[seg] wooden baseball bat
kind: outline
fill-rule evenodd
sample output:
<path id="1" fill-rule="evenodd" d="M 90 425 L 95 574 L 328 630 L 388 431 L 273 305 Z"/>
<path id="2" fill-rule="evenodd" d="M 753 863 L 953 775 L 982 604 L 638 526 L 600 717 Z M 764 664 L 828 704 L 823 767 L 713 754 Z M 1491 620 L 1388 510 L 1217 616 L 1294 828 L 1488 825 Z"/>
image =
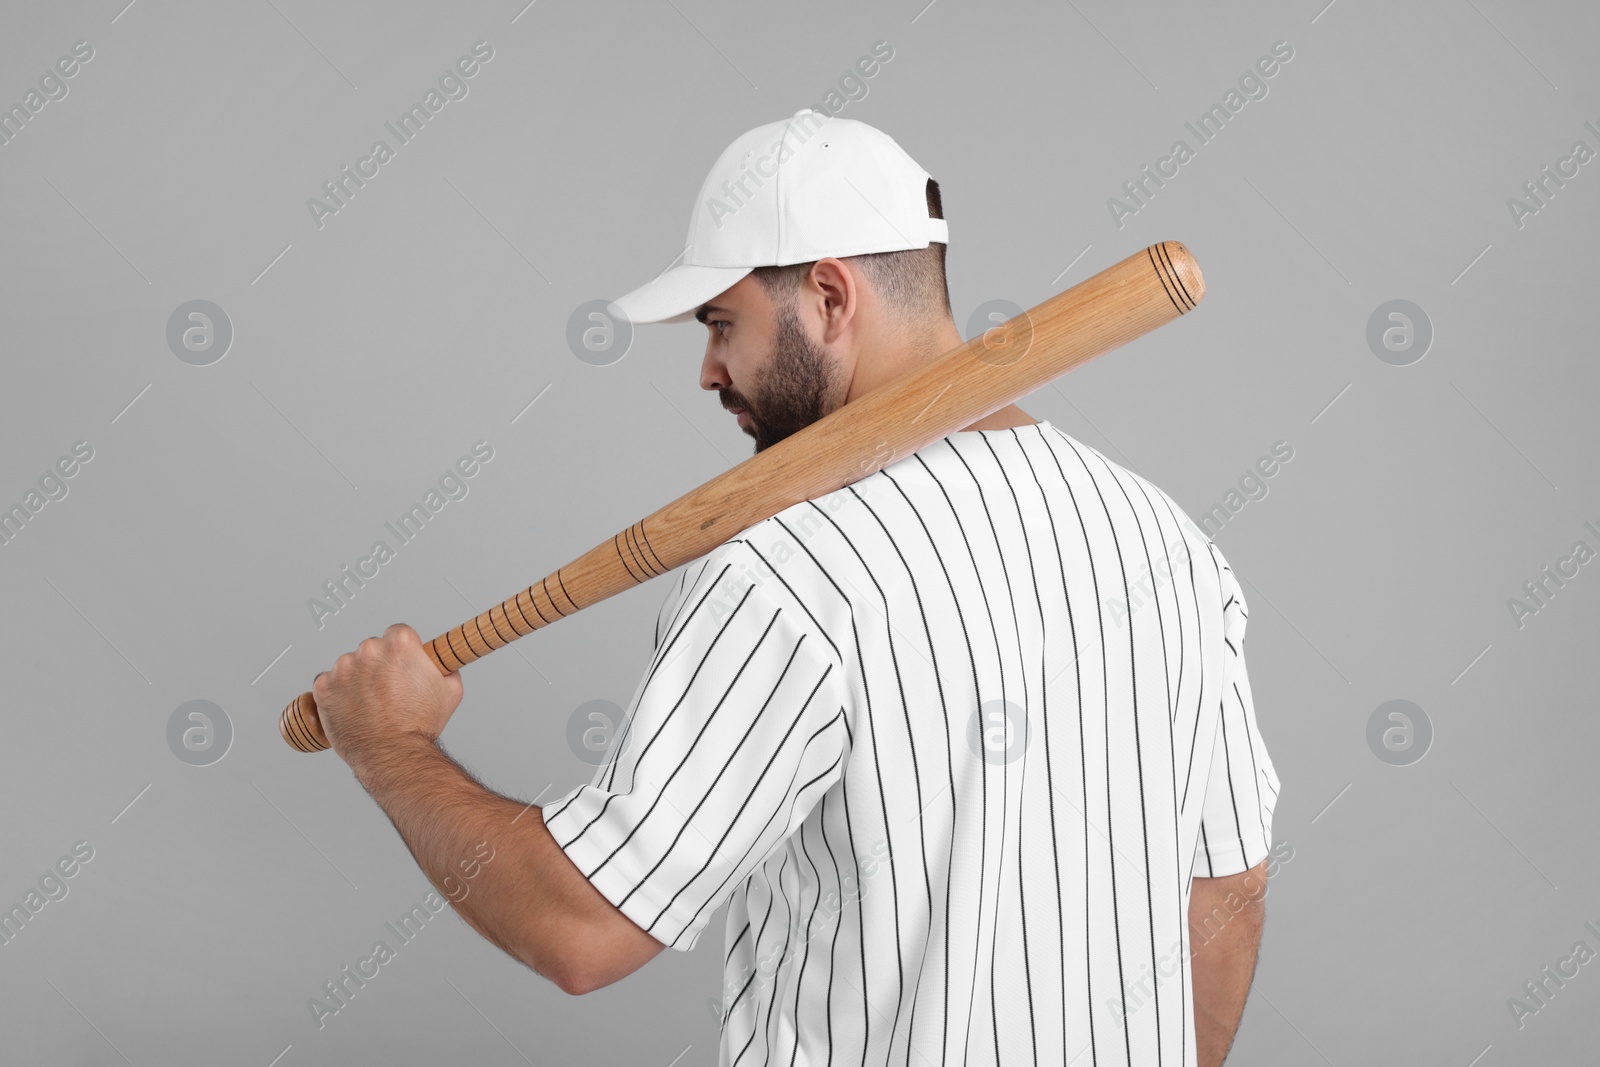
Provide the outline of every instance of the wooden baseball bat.
<path id="1" fill-rule="evenodd" d="M 692 490 L 498 605 L 425 645 L 440 673 L 451 673 L 509 642 L 708 553 L 744 529 L 802 501 L 822 497 L 1003 408 L 1074 367 L 1137 338 L 1193 309 L 1206 291 L 1199 267 L 1182 243 L 1169 241 L 1152 245 L 947 352 L 934 361 L 859 398 Z M 299 695 L 281 714 L 280 731 L 288 745 L 307 753 L 329 748 L 310 691 Z"/>

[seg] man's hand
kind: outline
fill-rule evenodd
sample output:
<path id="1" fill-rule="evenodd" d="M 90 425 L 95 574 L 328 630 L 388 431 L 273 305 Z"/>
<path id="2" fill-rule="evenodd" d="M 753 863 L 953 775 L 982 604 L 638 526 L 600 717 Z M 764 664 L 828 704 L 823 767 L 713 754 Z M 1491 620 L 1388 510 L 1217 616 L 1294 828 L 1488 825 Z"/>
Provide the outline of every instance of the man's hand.
<path id="1" fill-rule="evenodd" d="M 370 637 L 361 642 L 356 651 L 339 656 L 332 669 L 316 675 L 312 687 L 318 715 L 333 750 L 360 775 L 361 765 L 391 743 L 425 738 L 430 744 L 436 740 L 463 697 L 463 686 L 459 673 L 442 674 L 424 649 L 418 633 L 405 623 L 395 623 L 386 629 L 382 637 Z"/>
<path id="2" fill-rule="evenodd" d="M 312 694 L 333 750 L 350 765 L 360 783 L 389 818 L 428 879 L 469 925 L 504 951 L 575 996 L 611 983 L 643 965 L 666 946 L 636 925 L 593 886 L 550 835 L 538 806 L 491 792 L 456 763 L 436 741 L 464 695 L 459 673 L 442 675 L 413 628 L 397 622 L 380 637 L 369 638 L 313 680 Z M 473 879 L 469 895 L 461 877 Z"/>

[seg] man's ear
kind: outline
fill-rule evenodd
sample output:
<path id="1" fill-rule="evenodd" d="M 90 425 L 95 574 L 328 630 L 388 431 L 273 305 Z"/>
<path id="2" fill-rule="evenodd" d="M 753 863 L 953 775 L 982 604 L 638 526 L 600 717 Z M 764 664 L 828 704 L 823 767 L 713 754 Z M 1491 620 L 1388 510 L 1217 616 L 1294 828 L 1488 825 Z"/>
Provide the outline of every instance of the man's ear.
<path id="1" fill-rule="evenodd" d="M 824 257 L 813 264 L 802 292 L 802 300 L 810 300 L 822 323 L 822 344 L 830 344 L 837 340 L 853 322 L 860 309 L 862 293 L 852 272 L 836 257 Z"/>

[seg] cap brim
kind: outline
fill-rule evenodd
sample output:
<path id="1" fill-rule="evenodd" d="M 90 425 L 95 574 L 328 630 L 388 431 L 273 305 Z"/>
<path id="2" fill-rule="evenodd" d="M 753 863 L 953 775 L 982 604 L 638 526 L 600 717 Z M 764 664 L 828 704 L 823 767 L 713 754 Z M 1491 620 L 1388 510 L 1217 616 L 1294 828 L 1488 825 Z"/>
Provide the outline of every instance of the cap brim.
<path id="1" fill-rule="evenodd" d="M 691 321 L 698 307 L 729 288 L 751 272 L 750 267 L 715 267 L 681 264 L 670 269 L 650 282 L 612 301 L 629 322 L 636 323 L 677 322 Z"/>

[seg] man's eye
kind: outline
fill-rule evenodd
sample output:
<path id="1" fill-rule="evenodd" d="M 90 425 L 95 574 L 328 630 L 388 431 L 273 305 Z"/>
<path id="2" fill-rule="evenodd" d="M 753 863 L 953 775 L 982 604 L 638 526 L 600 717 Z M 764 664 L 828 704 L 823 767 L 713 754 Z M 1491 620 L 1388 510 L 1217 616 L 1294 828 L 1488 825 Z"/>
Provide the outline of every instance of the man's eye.
<path id="1" fill-rule="evenodd" d="M 710 325 L 717 329 L 719 335 L 725 332 L 722 328 L 731 324 L 726 320 L 708 320 Z"/>

